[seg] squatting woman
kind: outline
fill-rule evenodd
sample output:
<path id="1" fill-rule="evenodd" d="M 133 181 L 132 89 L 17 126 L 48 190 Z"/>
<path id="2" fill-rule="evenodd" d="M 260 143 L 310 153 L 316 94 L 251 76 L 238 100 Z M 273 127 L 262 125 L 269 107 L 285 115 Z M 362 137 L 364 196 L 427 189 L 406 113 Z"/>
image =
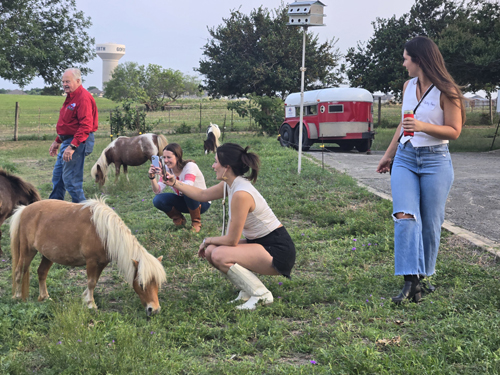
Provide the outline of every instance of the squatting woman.
<path id="1" fill-rule="evenodd" d="M 239 309 L 253 310 L 260 301 L 265 304 L 273 303 L 273 295 L 251 271 L 265 275 L 282 275 L 289 278 L 295 259 L 295 248 L 292 240 L 265 200 L 252 184 L 257 180 L 260 164 L 258 156 L 236 144 L 227 143 L 217 148 L 213 168 L 220 183 L 205 190 L 178 181 L 172 176 L 167 175 L 166 183 L 186 195 L 197 201 L 203 202 L 216 199 L 221 199 L 227 195 L 229 206 L 229 222 L 226 234 L 222 236 L 205 238 L 199 247 L 198 255 L 228 276 L 229 280 L 241 291 L 235 301 L 246 301 Z M 251 170 L 249 176 L 244 175 Z M 245 238 L 241 239 L 242 233 Z"/>
<path id="2" fill-rule="evenodd" d="M 173 221 L 176 226 L 180 226 L 185 224 L 186 220 L 183 213 L 190 213 L 191 219 L 192 230 L 198 233 L 201 229 L 201 215 L 208 210 L 210 206 L 210 202 L 202 202 L 190 198 L 182 194 L 176 187 L 172 187 L 172 192 L 166 193 L 163 192 L 166 186 L 163 180 L 163 175 L 160 169 L 152 165 L 148 171 L 152 189 L 156 195 L 153 201 L 154 206 L 158 209 L 165 212 Z M 182 160 L 183 151 L 180 145 L 176 143 L 169 143 L 163 151 L 164 161 L 167 171 L 174 180 L 182 181 L 184 185 L 194 186 L 201 189 L 206 189 L 205 179 L 198 166 L 191 160 Z M 159 183 L 156 178 L 156 174 L 160 175 Z"/>

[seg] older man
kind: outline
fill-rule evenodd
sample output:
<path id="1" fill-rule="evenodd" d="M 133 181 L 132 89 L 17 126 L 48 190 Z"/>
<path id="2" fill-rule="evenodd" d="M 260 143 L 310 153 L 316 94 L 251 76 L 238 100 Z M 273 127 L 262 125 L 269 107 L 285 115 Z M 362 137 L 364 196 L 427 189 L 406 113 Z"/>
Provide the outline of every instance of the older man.
<path id="1" fill-rule="evenodd" d="M 51 156 L 57 156 L 52 178 L 53 190 L 48 198 L 63 200 L 67 190 L 75 204 L 86 199 L 83 192 L 83 173 L 85 156 L 92 152 L 94 141 L 94 133 L 98 127 L 98 113 L 96 104 L 92 95 L 83 88 L 80 69 L 70 68 L 65 71 L 62 78 L 63 87 L 67 96 L 60 113 L 56 128 L 58 135 L 50 147 L 49 152 Z"/>

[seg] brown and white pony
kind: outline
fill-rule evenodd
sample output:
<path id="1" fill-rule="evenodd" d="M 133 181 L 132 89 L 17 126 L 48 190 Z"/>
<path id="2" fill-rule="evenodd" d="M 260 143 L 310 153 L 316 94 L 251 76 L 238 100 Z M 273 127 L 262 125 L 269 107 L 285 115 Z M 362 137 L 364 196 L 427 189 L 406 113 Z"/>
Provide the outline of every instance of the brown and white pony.
<path id="1" fill-rule="evenodd" d="M 217 124 L 214 124 L 210 123 L 210 125 L 207 129 L 207 138 L 204 142 L 204 148 L 205 154 L 207 154 L 211 152 L 215 153 L 216 151 L 219 146 L 220 130 Z"/>
<path id="2" fill-rule="evenodd" d="M 120 174 L 120 167 L 122 166 L 128 181 L 128 166 L 139 166 L 151 160 L 151 156 L 156 155 L 161 156 L 164 148 L 168 143 L 166 137 L 160 134 L 147 133 L 133 137 L 120 136 L 109 144 L 103 151 L 101 155 L 91 170 L 91 177 L 102 187 L 105 183 L 108 172 L 108 166 L 114 163 L 116 172 L 115 179 L 115 184 L 118 179 Z"/>
<path id="3" fill-rule="evenodd" d="M 28 205 L 36 201 L 41 200 L 38 190 L 31 184 L 18 177 L 13 175 L 2 169 L 0 169 L 0 227 L 6 219 L 12 215 L 14 208 L 18 205 Z M 0 255 L 4 254 L 3 253 L 0 246 Z M 0 229 L 0 241 L 1 239 L 2 233 Z"/>
<path id="4" fill-rule="evenodd" d="M 29 294 L 29 272 L 30 264 L 38 251 L 43 257 L 38 269 L 39 289 L 39 302 L 49 298 L 46 285 L 46 277 L 53 262 L 68 266 L 86 266 L 87 276 L 87 288 L 83 294 L 84 301 L 89 308 L 97 308 L 94 301 L 94 289 L 102 271 L 111 262 L 115 263 L 119 271 L 133 288 L 138 295 L 149 316 L 160 311 L 157 291 L 166 280 L 166 274 L 161 263 L 162 257 L 156 258 L 147 252 L 116 213 L 104 203 L 104 199 L 97 200 L 91 199 L 77 204 L 65 201 L 48 199 L 18 208 L 12 217 L 10 227 L 12 262 L 13 298 L 21 298 L 26 300 Z"/>

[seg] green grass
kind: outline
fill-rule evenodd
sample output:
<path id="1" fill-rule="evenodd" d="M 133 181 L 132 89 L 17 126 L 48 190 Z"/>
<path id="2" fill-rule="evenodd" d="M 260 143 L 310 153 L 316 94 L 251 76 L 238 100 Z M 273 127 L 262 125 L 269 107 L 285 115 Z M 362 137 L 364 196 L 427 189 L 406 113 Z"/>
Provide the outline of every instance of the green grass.
<path id="1" fill-rule="evenodd" d="M 180 99 L 170 104 L 170 110 L 148 112 L 146 121 L 153 126 L 153 131 L 165 133 L 173 133 L 183 124 L 190 128 L 191 133 L 205 133 L 206 129 L 211 122 L 221 126 L 225 123 L 228 131 L 232 130 L 239 131 L 256 130 L 255 121 L 249 118 L 241 118 L 237 113 L 227 110 L 227 100 L 193 99 Z M 0 95 L 0 140 L 12 140 L 14 135 L 15 113 L 15 103 L 19 102 L 20 109 L 18 131 L 19 139 L 28 140 L 52 140 L 55 136 L 56 126 L 60 109 L 65 98 L 61 96 L 9 95 Z M 107 137 L 109 133 L 109 112 L 122 104 L 103 98 L 96 98 L 96 102 L 99 112 L 99 129 L 97 133 L 97 137 Z M 139 109 L 144 107 L 138 104 Z"/>
<path id="2" fill-rule="evenodd" d="M 490 126 L 491 127 L 477 128 L 469 128 L 467 127 L 462 130 L 460 137 L 456 140 L 450 141 L 449 148 L 451 152 L 485 152 L 490 150 L 496 129 L 496 127 Z M 390 143 L 395 133 L 395 129 L 376 128 L 376 134 L 371 150 L 385 151 Z M 495 140 L 493 149 L 495 150 L 500 149 L 500 131 Z"/>
<path id="3" fill-rule="evenodd" d="M 275 303 L 252 312 L 237 310 L 226 302 L 235 297 L 235 290 L 223 275 L 195 256 L 202 237 L 219 235 L 222 220 L 220 201 L 216 201 L 202 219 L 203 228 L 199 234 L 175 228 L 166 215 L 154 209 L 146 165 L 129 168 L 130 180 L 104 186 L 108 201 L 145 247 L 156 256 L 163 255 L 168 281 L 160 293 L 161 313 L 148 321 L 136 295 L 111 266 L 106 269 L 96 289 L 97 311 L 88 311 L 81 303 L 80 296 L 85 288 L 84 270 L 54 265 L 48 276 L 48 289 L 53 300 L 38 304 L 37 257 L 32 266 L 31 297 L 27 303 L 10 299 L 11 260 L 9 250 L 8 225 L 4 223 L 1 244 L 6 254 L 0 260 L 0 373 L 17 374 L 261 374 L 499 374 L 500 269 L 493 256 L 448 233 L 443 234 L 436 275 L 431 279 L 438 289 L 419 304 L 392 305 L 390 297 L 397 294 L 402 284 L 401 278 L 393 276 L 393 227 L 390 204 L 361 188 L 347 175 L 323 169 L 304 157 L 301 176 L 296 174 L 297 152 L 279 147 L 275 139 L 244 135 L 227 134 L 225 140 L 247 145 L 261 156 L 262 170 L 256 185 L 290 233 L 297 247 L 297 261 L 290 280 L 270 275 L 261 278 L 275 296 Z M 53 158 L 47 157 L 50 141 L 26 141 L 18 143 L 0 141 L 0 151 L 19 174 L 36 185 L 45 199 L 49 196 Z M 204 156 L 200 139 L 186 135 L 168 137 L 183 146 L 185 157 L 196 159 L 210 186 L 216 183 L 211 167 L 213 155 Z M 98 137 L 95 152 L 87 159 L 84 186 L 86 197 L 102 194 L 89 178 L 89 170 L 107 143 L 106 139 Z"/>

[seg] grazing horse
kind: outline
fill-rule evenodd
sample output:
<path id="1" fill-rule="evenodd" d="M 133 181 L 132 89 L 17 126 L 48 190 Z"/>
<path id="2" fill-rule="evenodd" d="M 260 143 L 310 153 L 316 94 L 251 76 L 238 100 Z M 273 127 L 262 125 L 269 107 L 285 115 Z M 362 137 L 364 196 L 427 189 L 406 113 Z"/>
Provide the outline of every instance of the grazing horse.
<path id="1" fill-rule="evenodd" d="M 41 253 L 42 259 L 38 269 L 39 289 L 39 302 L 49 298 L 46 285 L 46 277 L 53 262 L 68 266 L 86 266 L 87 276 L 87 288 L 83 294 L 84 301 L 89 308 L 97 308 L 94 301 L 94 289 L 102 271 L 111 262 L 116 263 L 119 271 L 139 296 L 148 316 L 159 311 L 158 290 L 166 280 L 166 274 L 161 263 L 162 257 L 156 258 L 147 252 L 132 234 L 130 230 L 113 210 L 104 203 L 104 199 L 96 200 L 92 199 L 79 203 L 72 203 L 65 201 L 48 199 L 18 208 L 12 217 L 10 227 L 12 262 L 13 298 L 21 298 L 26 300 L 29 294 L 29 272 L 30 264 L 37 252 Z"/>
<path id="2" fill-rule="evenodd" d="M 204 146 L 205 154 L 207 154 L 211 152 L 215 153 L 217 148 L 219 147 L 219 144 L 220 130 L 217 124 L 214 124 L 210 123 L 210 125 L 207 130 L 207 138 L 204 142 Z"/>
<path id="3" fill-rule="evenodd" d="M 12 215 L 14 208 L 18 205 L 27 205 L 40 200 L 41 198 L 36 188 L 31 184 L 16 176 L 10 174 L 6 171 L 0 168 L 0 227 L 6 219 Z M 0 246 L 0 255 L 4 254 L 3 253 Z M 2 233 L 0 229 L 0 241 L 1 239 Z"/>
<path id="4" fill-rule="evenodd" d="M 156 155 L 161 156 L 164 147 L 168 144 L 166 136 L 148 133 L 139 136 L 131 137 L 120 136 L 108 145 L 103 151 L 101 155 L 91 170 L 91 177 L 102 187 L 105 183 L 108 171 L 108 166 L 113 163 L 116 171 L 115 184 L 120 176 L 120 167 L 122 166 L 128 181 L 128 166 L 137 166 L 151 160 L 151 156 Z"/>

